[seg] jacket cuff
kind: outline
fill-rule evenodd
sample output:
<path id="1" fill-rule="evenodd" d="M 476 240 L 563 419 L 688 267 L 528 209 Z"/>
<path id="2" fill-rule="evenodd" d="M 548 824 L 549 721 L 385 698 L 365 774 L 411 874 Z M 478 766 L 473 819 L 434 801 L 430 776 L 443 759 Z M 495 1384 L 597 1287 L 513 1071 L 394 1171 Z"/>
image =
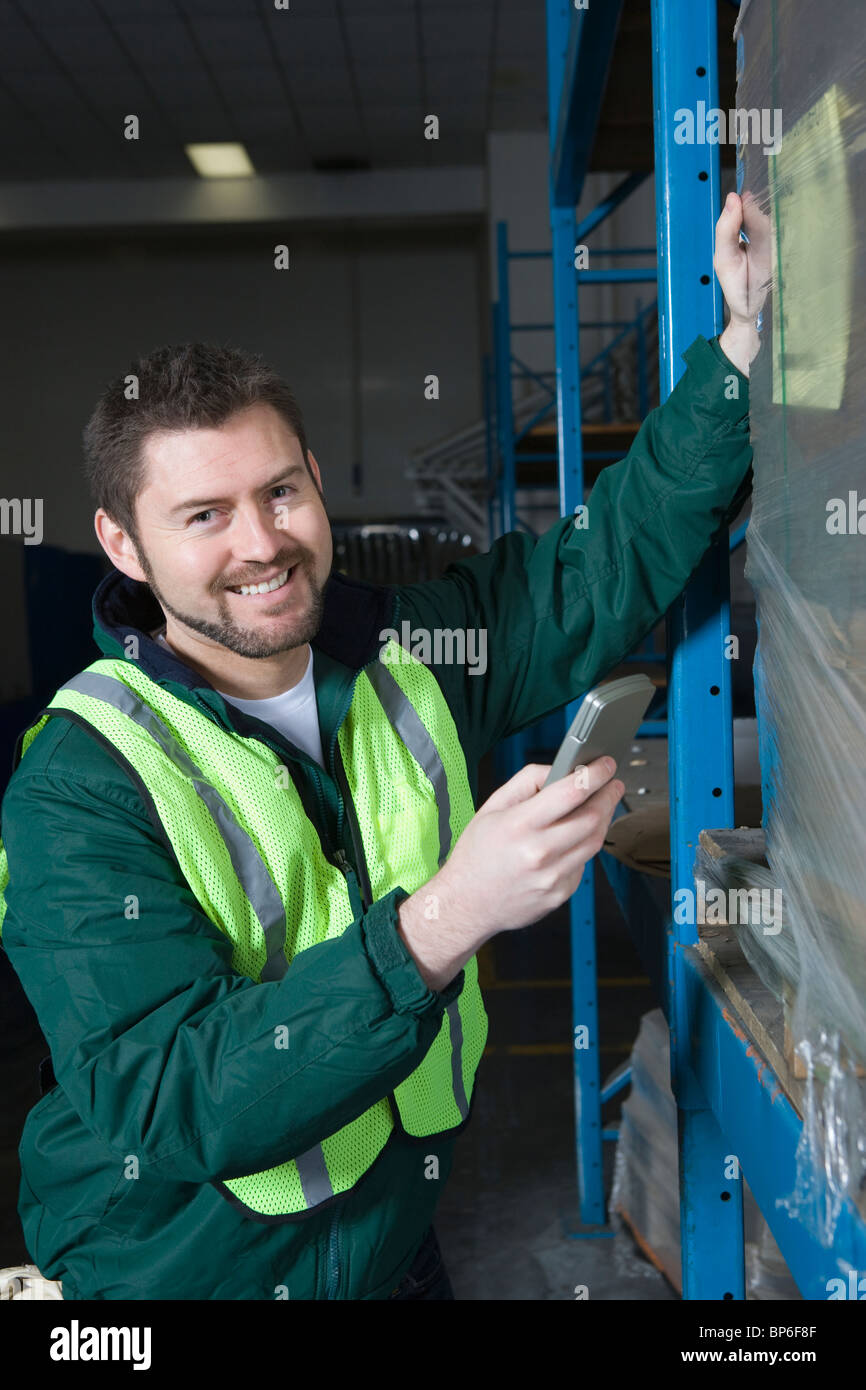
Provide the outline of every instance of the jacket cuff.
<path id="1" fill-rule="evenodd" d="M 710 339 L 708 344 L 719 362 L 725 367 L 727 372 L 735 373 L 739 383 L 741 400 L 745 392 L 745 400 L 748 405 L 749 378 L 731 360 L 720 346 L 720 334 Z"/>
<path id="2" fill-rule="evenodd" d="M 440 992 L 432 991 L 423 979 L 414 960 L 399 933 L 398 909 L 410 894 L 399 885 L 370 907 L 361 920 L 362 935 L 371 964 L 392 1001 L 395 1011 L 420 1015 L 441 1011 L 456 999 L 464 986 L 464 970 L 460 971 L 453 981 Z"/>
<path id="3" fill-rule="evenodd" d="M 719 345 L 718 335 L 709 341 L 699 335 L 681 355 L 689 368 L 687 386 L 682 376 L 675 386 L 672 396 L 681 390 L 687 395 L 691 407 L 714 417 L 721 422 L 738 423 L 747 417 L 749 408 L 749 379 L 727 357 Z"/>

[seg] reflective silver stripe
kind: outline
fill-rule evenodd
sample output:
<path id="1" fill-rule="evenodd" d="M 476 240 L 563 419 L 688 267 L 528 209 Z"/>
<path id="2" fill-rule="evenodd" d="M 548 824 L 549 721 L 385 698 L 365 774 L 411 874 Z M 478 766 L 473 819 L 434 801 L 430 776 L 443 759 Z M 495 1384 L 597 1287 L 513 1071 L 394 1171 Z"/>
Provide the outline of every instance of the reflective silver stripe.
<path id="1" fill-rule="evenodd" d="M 100 673 L 84 671 L 59 688 L 73 690 L 109 704 L 132 719 L 151 736 L 179 770 L 190 778 L 220 830 L 236 874 L 264 930 L 268 955 L 261 977 L 262 981 L 276 980 L 285 975 L 289 965 L 284 950 L 287 928 L 284 907 L 264 862 L 252 839 L 238 822 L 224 799 L 188 755 L 165 724 L 150 707 L 119 679 Z M 310 1208 L 334 1195 L 321 1144 L 295 1159 L 306 1204 Z"/>
<path id="2" fill-rule="evenodd" d="M 189 757 L 168 728 L 152 709 L 119 679 L 101 673 L 81 672 L 61 687 L 59 691 L 72 690 L 105 702 L 129 717 L 150 735 L 179 770 L 190 778 L 220 831 L 236 874 L 263 928 L 267 951 L 267 959 L 261 974 L 262 981 L 273 981 L 285 975 L 288 965 L 284 950 L 287 926 L 283 903 L 257 848 L 221 795 Z"/>
<path id="3" fill-rule="evenodd" d="M 334 1195 L 332 1184 L 327 1170 L 322 1146 L 318 1145 L 294 1160 L 296 1164 L 307 1208 L 315 1206 Z"/>
<path id="4" fill-rule="evenodd" d="M 433 786 L 438 810 L 439 840 L 439 868 L 446 862 L 451 847 L 450 800 L 445 769 L 432 737 L 386 663 L 378 660 L 365 669 L 393 728 L 422 768 Z M 455 1101 L 462 1119 L 466 1118 L 469 1112 L 462 1071 L 463 1029 L 457 999 L 446 1008 L 450 1024 L 452 1075 L 452 1087 Z"/>
<path id="5" fill-rule="evenodd" d="M 437 748 L 415 709 L 386 664 L 378 660 L 365 669 L 393 728 L 422 768 L 433 786 L 438 810 L 439 836 L 439 868 L 443 865 L 451 849 L 450 804 L 446 773 Z"/>
<path id="6" fill-rule="evenodd" d="M 450 1021 L 452 1070 L 452 1085 L 454 1098 L 461 1116 L 465 1120 L 469 1112 L 469 1107 L 465 1091 L 462 1070 L 462 1054 L 463 1038 L 462 1021 L 459 1010 L 457 998 L 447 1008 L 447 1013 Z"/>

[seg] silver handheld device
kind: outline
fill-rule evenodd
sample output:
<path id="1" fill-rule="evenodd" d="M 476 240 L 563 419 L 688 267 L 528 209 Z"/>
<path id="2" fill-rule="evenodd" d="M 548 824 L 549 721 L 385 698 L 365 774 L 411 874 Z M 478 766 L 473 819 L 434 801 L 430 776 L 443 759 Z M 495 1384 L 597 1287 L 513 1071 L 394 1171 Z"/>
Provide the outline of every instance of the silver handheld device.
<path id="1" fill-rule="evenodd" d="M 587 692 L 552 764 L 545 786 L 569 774 L 577 765 L 586 765 L 601 756 L 608 755 L 615 759 L 620 777 L 623 761 L 655 692 L 655 685 L 644 673 L 638 673 L 607 682 Z"/>

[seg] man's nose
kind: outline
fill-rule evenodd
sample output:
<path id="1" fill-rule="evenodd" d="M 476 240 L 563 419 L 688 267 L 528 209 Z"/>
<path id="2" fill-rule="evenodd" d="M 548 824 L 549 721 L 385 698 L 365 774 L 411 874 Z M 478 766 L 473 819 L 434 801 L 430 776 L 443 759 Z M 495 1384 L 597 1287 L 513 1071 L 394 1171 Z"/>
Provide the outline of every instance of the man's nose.
<path id="1" fill-rule="evenodd" d="M 256 506 L 237 511 L 234 519 L 232 540 L 237 559 L 270 561 L 283 549 L 284 535 L 277 527 L 273 513 L 264 513 Z"/>

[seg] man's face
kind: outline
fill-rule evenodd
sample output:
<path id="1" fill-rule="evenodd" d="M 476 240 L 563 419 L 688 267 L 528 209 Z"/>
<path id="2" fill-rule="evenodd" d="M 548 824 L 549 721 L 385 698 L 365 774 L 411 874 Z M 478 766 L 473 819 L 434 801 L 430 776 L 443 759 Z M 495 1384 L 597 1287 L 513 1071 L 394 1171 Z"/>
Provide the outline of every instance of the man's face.
<path id="1" fill-rule="evenodd" d="M 145 484 L 136 501 L 137 554 L 143 574 L 164 610 L 191 630 L 244 657 L 265 658 L 310 642 L 320 627 L 324 603 L 324 587 L 331 570 L 333 551 L 329 518 L 320 492 L 321 478 L 313 456 L 308 453 L 316 480 L 315 484 L 305 465 L 300 443 L 281 416 L 269 405 L 255 404 L 232 417 L 221 427 L 155 433 L 145 441 Z M 292 570 L 287 582 L 271 592 L 244 595 L 234 590 L 283 577 L 286 570 Z"/>

